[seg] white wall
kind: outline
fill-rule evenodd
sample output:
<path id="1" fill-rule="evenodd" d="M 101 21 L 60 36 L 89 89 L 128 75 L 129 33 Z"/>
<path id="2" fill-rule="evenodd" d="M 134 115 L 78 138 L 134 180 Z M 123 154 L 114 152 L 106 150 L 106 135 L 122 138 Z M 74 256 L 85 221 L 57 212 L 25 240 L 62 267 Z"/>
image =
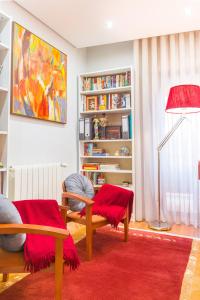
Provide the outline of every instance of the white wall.
<path id="1" fill-rule="evenodd" d="M 78 50 L 65 41 L 49 28 L 34 17 L 15 3 L 8 1 L 0 1 L 0 10 L 9 15 L 12 19 L 31 31 L 68 55 L 67 80 L 68 95 L 67 108 L 67 124 L 63 125 L 11 115 L 10 119 L 9 148 L 9 165 L 33 164 L 40 163 L 65 162 L 69 165 L 68 170 L 69 173 L 76 171 L 77 165 L 77 77 L 78 73 L 85 71 L 86 54 L 86 50 L 82 49 Z"/>
<path id="2" fill-rule="evenodd" d="M 106 45 L 87 48 L 87 70 L 88 72 L 93 71 L 97 71 L 97 70 L 114 68 L 133 65 L 133 43 L 134 42 L 130 41 L 129 42 L 125 42 Z"/>

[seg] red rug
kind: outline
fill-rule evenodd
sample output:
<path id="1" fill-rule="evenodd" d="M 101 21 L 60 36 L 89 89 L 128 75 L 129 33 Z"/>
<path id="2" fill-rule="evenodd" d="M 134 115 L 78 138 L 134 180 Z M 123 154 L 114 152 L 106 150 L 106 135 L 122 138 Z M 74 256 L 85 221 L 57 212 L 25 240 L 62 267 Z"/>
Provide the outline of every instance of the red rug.
<path id="1" fill-rule="evenodd" d="M 99 230 L 94 237 L 94 257 L 92 261 L 88 262 L 84 261 L 85 247 L 85 240 L 81 241 L 77 245 L 82 263 L 77 271 L 70 271 L 66 269 L 64 277 L 63 290 L 63 299 L 70 300 L 134 300 L 178 300 L 180 294 L 182 281 L 190 253 L 192 240 L 190 239 L 147 233 L 139 231 L 130 231 L 130 235 L 128 243 L 123 243 L 123 235 L 120 231 L 106 230 Z M 0 299 L 9 300 L 15 299 L 25 300 L 54 299 L 54 279 L 52 274 L 39 272 L 29 276 L 17 283 L 7 290 L 0 294 Z"/>

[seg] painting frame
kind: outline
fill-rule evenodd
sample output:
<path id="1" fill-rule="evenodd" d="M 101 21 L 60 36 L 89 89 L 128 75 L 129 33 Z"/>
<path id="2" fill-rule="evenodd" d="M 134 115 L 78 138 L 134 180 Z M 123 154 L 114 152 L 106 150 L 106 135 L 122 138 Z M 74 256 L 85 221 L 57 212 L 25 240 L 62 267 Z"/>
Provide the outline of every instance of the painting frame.
<path id="1" fill-rule="evenodd" d="M 57 48 L 45 40 L 34 33 L 27 29 L 22 25 L 16 22 L 12 22 L 12 42 L 11 65 L 11 82 L 10 109 L 10 113 L 16 116 L 55 123 L 63 125 L 67 123 L 67 96 L 68 88 L 67 90 L 68 62 L 68 58 L 67 54 Z M 43 45 L 45 50 L 47 54 L 47 59 L 48 63 L 51 67 L 48 71 L 48 75 L 51 76 L 52 95 L 55 96 L 51 98 L 43 92 L 48 100 L 46 100 L 46 107 L 41 111 L 45 110 L 46 114 L 45 116 L 35 114 L 29 115 L 25 112 L 25 107 L 23 112 L 19 111 L 20 110 L 16 111 L 15 106 L 16 102 L 23 97 L 20 95 L 19 99 L 17 99 L 15 92 L 16 82 L 15 73 L 20 71 L 17 69 L 13 69 L 16 65 L 16 60 L 19 58 L 14 55 L 16 54 L 15 49 L 17 27 L 21 29 L 28 34 L 29 40 L 34 39 L 39 43 L 36 44 L 41 44 L 41 50 Z M 41 54 L 40 60 L 34 60 L 43 64 L 43 57 Z M 60 78 L 56 81 L 55 74 L 59 72 Z M 56 90 L 56 83 L 58 87 L 59 79 L 61 84 L 59 85 L 61 90 Z M 34 88 L 31 96 L 36 98 Z M 28 64 L 29 68 L 31 69 L 31 64 Z M 26 81 L 31 80 L 29 76 Z M 20 87 L 19 79 L 18 81 L 18 87 Z M 53 56 L 56 54 L 55 61 Z M 50 99 L 51 106 L 49 104 L 49 97 Z M 60 64 L 60 69 L 58 68 L 58 64 Z M 51 63 L 48 62 L 51 58 Z M 56 61 L 57 65 L 53 62 Z M 20 46 L 23 46 L 22 42 Z M 21 80 L 24 80 L 23 76 Z M 34 104 L 34 101 L 30 102 Z M 21 51 L 24 49 L 22 47 Z M 28 48 L 30 53 L 30 48 Z M 31 43 L 29 46 L 31 47 Z M 25 101 L 22 102 L 25 103 Z"/>

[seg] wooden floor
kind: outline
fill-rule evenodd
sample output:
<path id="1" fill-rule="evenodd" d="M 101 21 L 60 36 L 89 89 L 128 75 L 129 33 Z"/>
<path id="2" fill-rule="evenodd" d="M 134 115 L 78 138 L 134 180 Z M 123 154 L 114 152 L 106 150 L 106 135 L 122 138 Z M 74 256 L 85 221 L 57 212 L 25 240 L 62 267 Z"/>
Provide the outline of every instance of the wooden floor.
<path id="1" fill-rule="evenodd" d="M 167 231 L 164 232 L 168 233 L 172 233 L 174 234 L 188 236 L 193 237 L 200 238 L 200 228 L 194 228 L 193 226 L 183 225 L 173 225 L 171 230 Z M 152 230 L 148 227 L 148 223 L 146 222 L 131 222 L 130 224 L 130 228 L 137 229 L 148 230 Z M 152 231 L 154 231 L 153 229 Z"/>

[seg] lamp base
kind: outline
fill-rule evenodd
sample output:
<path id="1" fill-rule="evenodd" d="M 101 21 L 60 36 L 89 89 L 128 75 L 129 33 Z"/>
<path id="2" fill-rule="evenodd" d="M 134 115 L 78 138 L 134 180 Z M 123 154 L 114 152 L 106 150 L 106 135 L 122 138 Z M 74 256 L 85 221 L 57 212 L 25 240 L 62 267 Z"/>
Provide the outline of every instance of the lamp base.
<path id="1" fill-rule="evenodd" d="M 157 221 L 153 221 L 148 224 L 149 228 L 154 230 L 161 231 L 167 231 L 171 229 L 171 227 L 167 222 Z"/>

